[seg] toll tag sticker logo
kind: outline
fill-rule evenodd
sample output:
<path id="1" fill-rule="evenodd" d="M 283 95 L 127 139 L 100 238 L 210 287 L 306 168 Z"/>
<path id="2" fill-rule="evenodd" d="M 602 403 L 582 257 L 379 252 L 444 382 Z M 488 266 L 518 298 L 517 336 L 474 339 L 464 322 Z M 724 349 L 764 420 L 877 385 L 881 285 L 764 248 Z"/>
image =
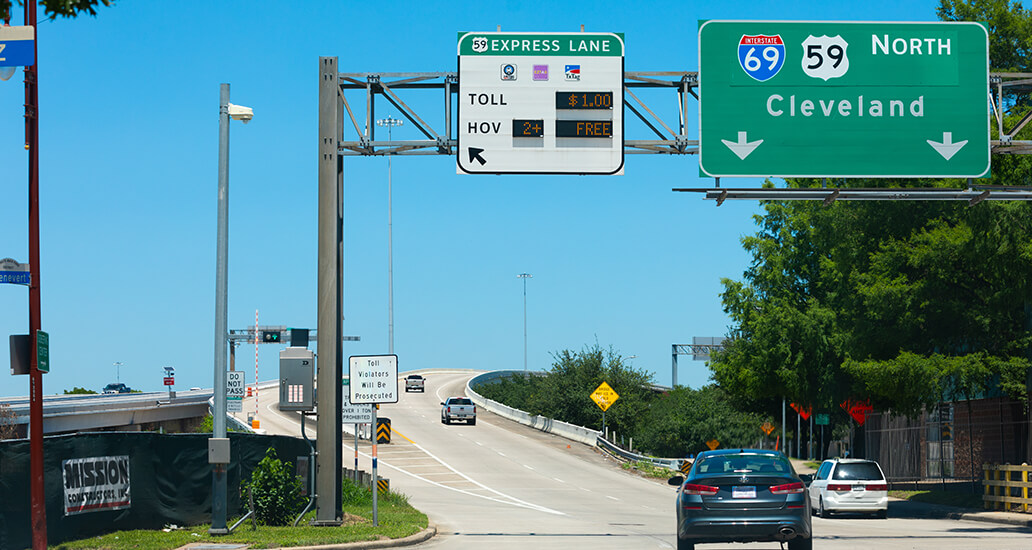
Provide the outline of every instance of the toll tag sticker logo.
<path id="1" fill-rule="evenodd" d="M 738 58 L 743 71 L 758 82 L 764 82 L 776 76 L 784 65 L 785 55 L 785 45 L 780 35 L 743 35 L 738 45 Z"/>
<path id="2" fill-rule="evenodd" d="M 845 75 L 849 67 L 849 62 L 847 54 L 848 43 L 839 35 L 831 37 L 824 35 L 817 37 L 810 35 L 802 43 L 803 50 L 802 69 L 810 77 L 827 80 Z"/>
<path id="3" fill-rule="evenodd" d="M 513 81 L 517 80 L 517 65 L 510 63 L 505 63 L 500 66 L 500 74 L 501 80 L 506 81 Z"/>

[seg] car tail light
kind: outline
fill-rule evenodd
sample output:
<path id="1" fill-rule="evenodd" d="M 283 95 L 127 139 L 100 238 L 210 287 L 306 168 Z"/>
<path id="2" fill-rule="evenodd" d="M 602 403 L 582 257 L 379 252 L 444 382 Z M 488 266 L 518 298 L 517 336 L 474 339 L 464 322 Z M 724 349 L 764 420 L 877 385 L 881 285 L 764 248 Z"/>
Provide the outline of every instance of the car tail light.
<path id="1" fill-rule="evenodd" d="M 446 411 L 449 415 L 451 412 L 451 411 L 450 407 L 451 406 L 447 407 L 447 411 Z"/>
<path id="2" fill-rule="evenodd" d="M 690 495 L 715 496 L 719 491 L 719 487 L 710 486 L 693 484 L 685 484 L 682 488 L 682 493 Z"/>
<path id="3" fill-rule="evenodd" d="M 852 486 L 848 484 L 829 484 L 826 488 L 830 491 L 850 491 L 852 488 Z"/>
<path id="4" fill-rule="evenodd" d="M 866 484 L 866 490 L 871 491 L 887 491 L 888 489 L 887 484 Z"/>
<path id="5" fill-rule="evenodd" d="M 476 414 L 476 406 L 474 405 L 473 409 L 473 413 Z"/>
<path id="6" fill-rule="evenodd" d="M 773 494 L 777 495 L 786 494 L 792 494 L 803 493 L 805 489 L 803 483 L 799 482 L 784 484 L 783 485 L 771 486 L 769 490 Z"/>

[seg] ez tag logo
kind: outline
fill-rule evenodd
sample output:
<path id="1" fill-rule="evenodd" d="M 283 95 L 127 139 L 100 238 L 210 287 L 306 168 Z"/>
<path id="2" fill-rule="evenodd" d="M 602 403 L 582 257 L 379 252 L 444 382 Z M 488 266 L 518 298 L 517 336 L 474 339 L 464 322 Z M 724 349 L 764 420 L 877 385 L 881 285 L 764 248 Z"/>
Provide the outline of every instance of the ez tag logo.
<path id="1" fill-rule="evenodd" d="M 810 35 L 802 43 L 803 51 L 802 68 L 807 75 L 814 78 L 820 78 L 826 81 L 832 78 L 836 78 L 845 75 L 849 67 L 847 52 L 848 43 L 839 35 L 831 37 L 824 35 L 817 37 Z"/>
<path id="2" fill-rule="evenodd" d="M 783 66 L 785 57 L 785 45 L 780 35 L 742 35 L 738 47 L 738 56 L 740 65 L 749 76 L 760 82 L 764 82 L 776 76 Z"/>

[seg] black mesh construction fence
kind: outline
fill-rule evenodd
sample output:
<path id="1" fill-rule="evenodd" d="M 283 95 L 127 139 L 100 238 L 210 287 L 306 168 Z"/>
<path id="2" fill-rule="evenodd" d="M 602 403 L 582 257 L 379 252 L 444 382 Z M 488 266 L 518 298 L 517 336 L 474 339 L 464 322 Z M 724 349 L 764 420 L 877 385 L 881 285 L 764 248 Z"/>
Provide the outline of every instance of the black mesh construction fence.
<path id="1" fill-rule="evenodd" d="M 44 478 L 48 542 L 54 544 L 117 530 L 162 528 L 165 524 L 190 525 L 211 522 L 212 466 L 208 462 L 208 434 L 167 434 L 132 432 L 99 432 L 49 437 L 44 439 Z M 0 549 L 31 548 L 30 497 L 30 445 L 28 439 L 0 441 Z M 240 480 L 247 480 L 269 447 L 274 447 L 280 460 L 295 464 L 298 456 L 308 457 L 308 444 L 299 438 L 238 433 L 231 433 L 231 462 L 227 472 L 228 516 L 242 514 Z M 66 508 L 87 483 L 95 481 L 90 463 L 90 477 L 86 477 L 88 459 L 102 457 L 128 457 L 129 506 L 115 510 L 99 509 L 66 515 Z M 111 459 L 107 476 L 112 479 L 124 478 L 123 463 Z"/>

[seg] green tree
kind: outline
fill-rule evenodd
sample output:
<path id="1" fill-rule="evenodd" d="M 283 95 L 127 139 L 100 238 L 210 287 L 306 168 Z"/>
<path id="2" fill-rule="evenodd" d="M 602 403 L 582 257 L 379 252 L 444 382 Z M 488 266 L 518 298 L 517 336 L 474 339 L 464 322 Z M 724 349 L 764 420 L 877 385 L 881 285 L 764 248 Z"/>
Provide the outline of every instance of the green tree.
<path id="1" fill-rule="evenodd" d="M 755 446 L 760 438 L 759 426 L 764 422 L 760 415 L 740 412 L 733 407 L 732 401 L 724 391 L 714 384 L 697 390 L 685 387 L 678 387 L 654 400 L 650 405 L 647 419 L 636 442 L 653 455 L 671 458 L 682 457 L 708 449 L 706 442 L 715 439 L 725 448 Z"/>
<path id="2" fill-rule="evenodd" d="M 303 508 L 305 503 L 302 493 L 301 478 L 293 473 L 291 463 L 280 461 L 274 448 L 270 447 L 266 450 L 266 455 L 252 472 L 251 479 L 243 483 L 241 489 L 244 496 L 249 488 L 254 502 L 257 521 L 264 525 L 281 526 L 289 524 Z M 245 495 L 243 501 L 248 501 Z"/>
<path id="3" fill-rule="evenodd" d="M 97 392 L 95 391 L 80 387 L 73 387 L 73 390 L 63 390 L 63 395 L 82 394 L 97 394 Z"/>
<path id="4" fill-rule="evenodd" d="M 82 14 L 97 15 L 95 8 L 100 5 L 111 6 L 115 0 L 40 0 L 39 4 L 43 6 L 45 15 L 52 20 L 58 17 L 73 18 Z M 7 20 L 11 18 L 12 0 L 0 0 L 0 20 Z M 24 0 L 17 0 L 18 6 L 24 6 Z"/>
<path id="5" fill-rule="evenodd" d="M 870 398 L 876 407 L 912 415 L 941 400 L 970 397 L 989 384 L 1019 398 L 1023 395 L 1022 370 L 1028 367 L 1031 290 L 1025 276 L 1032 267 L 1032 211 L 1028 204 L 984 202 L 972 208 L 960 203 L 879 202 L 837 202 L 826 208 L 817 203 L 765 202 L 756 235 L 743 238 L 743 246 L 754 258 L 742 281 L 724 280 L 723 304 L 733 323 L 726 351 L 715 355 L 711 365 L 715 379 L 737 402 L 757 412 L 774 413 L 783 398 L 834 413 L 832 419 L 846 420 L 836 405 L 846 398 Z M 938 13 L 943 20 L 987 20 L 990 31 L 990 56 L 993 70 L 1029 70 L 1032 17 L 1019 3 L 986 0 L 942 1 Z M 967 182 L 952 180 L 871 180 L 829 181 L 789 179 L 788 187 L 965 187 Z M 1032 159 L 1018 155 L 993 155 L 993 177 L 983 184 L 1032 185 Z M 1027 110 L 1018 99 L 1010 99 L 1005 129 Z"/>

